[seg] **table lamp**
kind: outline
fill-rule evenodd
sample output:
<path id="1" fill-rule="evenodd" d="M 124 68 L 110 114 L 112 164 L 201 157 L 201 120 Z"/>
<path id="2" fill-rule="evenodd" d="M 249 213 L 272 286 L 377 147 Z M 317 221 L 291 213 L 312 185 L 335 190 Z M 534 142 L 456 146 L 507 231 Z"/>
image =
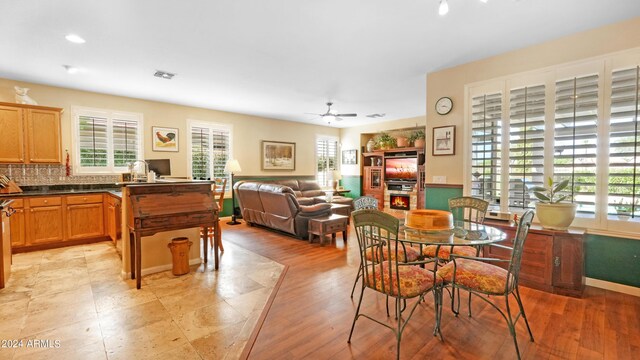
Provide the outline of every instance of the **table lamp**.
<path id="1" fill-rule="evenodd" d="M 234 186 L 234 174 L 241 172 L 241 168 L 239 162 L 234 159 L 230 159 L 225 163 L 224 173 L 231 173 L 231 180 L 232 202 L 232 220 L 226 224 L 232 225 L 236 225 L 242 223 L 236 220 L 236 215 L 235 195 Z"/>
<path id="2" fill-rule="evenodd" d="M 336 190 L 338 188 L 339 180 L 341 180 L 342 179 L 341 174 L 338 170 L 334 170 L 332 176 L 333 174 L 333 180 L 332 185 L 334 190 Z"/>

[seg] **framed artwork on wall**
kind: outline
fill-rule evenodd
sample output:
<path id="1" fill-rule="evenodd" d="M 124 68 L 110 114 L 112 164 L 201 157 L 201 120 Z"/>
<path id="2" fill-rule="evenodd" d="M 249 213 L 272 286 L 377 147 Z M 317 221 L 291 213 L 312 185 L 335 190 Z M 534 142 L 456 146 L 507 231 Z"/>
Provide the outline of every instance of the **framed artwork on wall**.
<path id="1" fill-rule="evenodd" d="M 295 170 L 295 149 L 296 143 L 286 142 L 270 141 L 262 140 L 262 170 L 287 170 L 291 171 Z"/>
<path id="2" fill-rule="evenodd" d="M 351 150 L 343 150 L 342 153 L 342 164 L 349 165 L 353 165 L 357 164 L 357 151 L 358 150 L 355 149 Z"/>
<path id="3" fill-rule="evenodd" d="M 433 146 L 432 155 L 436 156 L 445 155 L 455 155 L 455 125 L 449 125 L 451 126 L 433 127 Z"/>
<path id="4" fill-rule="evenodd" d="M 179 146 L 178 142 L 179 138 L 178 128 L 169 128 L 152 126 L 152 150 L 154 151 L 175 152 L 179 152 Z"/>

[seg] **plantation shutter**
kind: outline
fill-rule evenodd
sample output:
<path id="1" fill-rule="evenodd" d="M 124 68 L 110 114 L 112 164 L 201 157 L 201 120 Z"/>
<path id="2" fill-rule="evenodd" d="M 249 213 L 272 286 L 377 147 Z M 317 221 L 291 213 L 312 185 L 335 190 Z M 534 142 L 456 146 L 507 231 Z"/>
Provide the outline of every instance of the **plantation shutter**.
<path id="1" fill-rule="evenodd" d="M 316 145 L 317 171 L 316 176 L 316 180 L 322 187 L 330 186 L 330 183 L 333 179 L 332 171 L 337 169 L 338 160 L 337 157 L 338 149 L 338 144 L 336 139 L 322 138 L 318 138 Z"/>
<path id="2" fill-rule="evenodd" d="M 206 179 L 211 177 L 210 166 L 210 149 L 211 149 L 209 140 L 210 138 L 210 132 L 209 128 L 194 126 L 191 129 L 191 142 L 192 164 L 192 179 Z"/>
<path id="3" fill-rule="evenodd" d="M 502 139 L 501 123 L 502 119 L 502 93 L 497 93 L 480 95 L 472 98 L 472 116 L 471 173 L 471 195 L 488 201 L 493 205 L 499 205 L 500 198 L 501 168 L 501 154 L 500 150 Z"/>
<path id="4" fill-rule="evenodd" d="M 509 208 L 532 208 L 533 204 L 528 189 L 534 186 L 544 186 L 544 141 L 545 119 L 545 85 L 540 85 L 514 89 L 510 90 L 509 149 Z"/>
<path id="5" fill-rule="evenodd" d="M 608 213 L 633 216 L 637 217 L 640 212 L 640 128 L 638 120 L 640 109 L 640 66 L 635 68 L 613 71 L 612 78 L 609 159 Z"/>
<path id="6" fill-rule="evenodd" d="M 226 163 L 229 158 L 230 138 L 230 132 L 226 129 L 214 129 L 212 131 L 212 168 L 213 178 L 223 178 L 228 177 L 224 170 Z M 227 182 L 227 187 L 230 188 L 231 182 L 230 177 Z"/>
<path id="7" fill-rule="evenodd" d="M 79 135 L 79 154 L 81 167 L 102 167 L 106 168 L 108 164 L 107 152 L 108 148 L 107 119 L 102 117 L 80 116 L 78 125 Z"/>
<path id="8" fill-rule="evenodd" d="M 556 82 L 555 105 L 554 160 L 554 173 L 555 181 L 569 179 L 569 185 L 564 193 L 572 196 L 573 202 L 578 204 L 578 213 L 595 214 L 596 169 L 598 106 L 598 75 L 589 75 Z"/>
<path id="9" fill-rule="evenodd" d="M 138 154 L 138 150 L 141 146 L 140 141 L 140 137 L 138 133 L 138 125 L 136 121 L 126 120 L 120 120 L 114 119 L 112 123 L 113 158 L 115 167 L 126 167 L 127 164 L 141 158 Z"/>

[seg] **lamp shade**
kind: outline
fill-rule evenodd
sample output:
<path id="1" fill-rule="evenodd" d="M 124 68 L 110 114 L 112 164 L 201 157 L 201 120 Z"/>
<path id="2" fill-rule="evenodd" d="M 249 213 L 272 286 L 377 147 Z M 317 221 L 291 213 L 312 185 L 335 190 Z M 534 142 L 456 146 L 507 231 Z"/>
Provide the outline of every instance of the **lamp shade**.
<path id="1" fill-rule="evenodd" d="M 333 178 L 333 180 L 341 180 L 342 178 L 340 171 L 336 170 L 334 170 L 332 174 Z"/>
<path id="2" fill-rule="evenodd" d="M 229 159 L 226 163 L 225 165 L 224 172 L 229 173 L 237 173 L 241 172 L 241 168 L 239 163 L 237 160 L 233 159 Z"/>

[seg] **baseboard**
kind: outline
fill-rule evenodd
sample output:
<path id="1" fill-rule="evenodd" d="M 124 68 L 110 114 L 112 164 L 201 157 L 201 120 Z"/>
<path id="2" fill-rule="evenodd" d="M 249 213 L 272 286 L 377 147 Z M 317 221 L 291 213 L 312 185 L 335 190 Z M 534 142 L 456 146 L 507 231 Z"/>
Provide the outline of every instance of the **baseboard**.
<path id="1" fill-rule="evenodd" d="M 163 264 L 165 265 L 154 266 L 156 267 L 144 268 L 141 272 L 143 276 L 160 272 L 172 269 L 173 265 L 171 264 Z M 189 265 L 196 265 L 201 264 L 203 260 L 200 258 L 189 259 Z M 123 279 L 130 279 L 132 273 L 123 271 L 121 274 Z"/>
<path id="2" fill-rule="evenodd" d="M 636 287 L 602 280 L 590 278 L 586 277 L 586 285 L 594 287 L 608 290 L 622 293 L 634 296 L 640 297 L 640 287 Z"/>

